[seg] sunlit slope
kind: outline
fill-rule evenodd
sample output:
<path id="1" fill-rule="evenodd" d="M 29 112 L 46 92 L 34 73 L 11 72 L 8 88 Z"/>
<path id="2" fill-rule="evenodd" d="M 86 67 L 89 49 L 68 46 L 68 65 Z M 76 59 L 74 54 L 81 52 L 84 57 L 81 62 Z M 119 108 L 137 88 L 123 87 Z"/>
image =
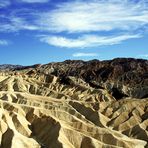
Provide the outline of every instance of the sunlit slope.
<path id="1" fill-rule="evenodd" d="M 132 93 L 123 94 L 126 92 L 131 92 L 131 85 L 124 82 L 124 86 L 122 89 L 127 91 L 120 91 L 120 88 L 111 87 L 111 90 L 106 87 L 109 83 L 112 84 L 113 79 L 108 79 L 108 82 L 104 81 L 104 84 L 101 82 L 97 84 L 97 79 L 87 81 L 85 77 L 70 75 L 70 70 L 67 76 L 62 73 L 55 71 L 56 65 L 38 65 L 34 67 L 30 67 L 12 70 L 2 71 L 0 73 L 0 140 L 1 148 L 59 148 L 119 148 L 117 147 L 126 148 L 141 148 L 148 147 L 147 138 L 148 140 L 148 99 L 146 95 L 146 91 L 147 87 L 146 82 L 147 84 L 146 78 L 142 78 L 141 88 L 137 88 L 137 94 L 141 91 L 146 96 L 141 98 L 134 98 Z M 141 84 L 137 83 L 134 87 L 135 88 Z M 64 65 L 61 66 L 66 69 Z"/>

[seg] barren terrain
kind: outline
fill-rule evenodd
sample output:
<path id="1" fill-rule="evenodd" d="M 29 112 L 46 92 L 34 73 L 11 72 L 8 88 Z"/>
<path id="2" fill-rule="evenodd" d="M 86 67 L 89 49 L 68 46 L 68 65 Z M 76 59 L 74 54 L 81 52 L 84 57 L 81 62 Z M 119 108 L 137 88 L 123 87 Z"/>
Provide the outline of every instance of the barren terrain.
<path id="1" fill-rule="evenodd" d="M 3 66 L 0 71 L 0 142 L 1 148 L 120 148 L 141 148 L 148 147 L 148 64 L 148 60 L 124 59 L 115 59 L 111 61 L 104 61 L 102 62 L 95 60 L 87 62 L 81 61 L 68 61 L 57 63 L 51 63 L 44 65 L 39 64 L 25 67 L 21 66 L 14 66 L 7 67 Z"/>

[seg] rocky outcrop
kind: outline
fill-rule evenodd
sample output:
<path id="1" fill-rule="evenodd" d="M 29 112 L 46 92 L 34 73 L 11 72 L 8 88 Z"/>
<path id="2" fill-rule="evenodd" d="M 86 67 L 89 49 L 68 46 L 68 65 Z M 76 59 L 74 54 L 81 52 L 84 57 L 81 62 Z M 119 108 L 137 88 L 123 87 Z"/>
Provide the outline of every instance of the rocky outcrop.
<path id="1" fill-rule="evenodd" d="M 122 96 L 127 96 L 137 98 L 144 98 L 148 96 L 148 62 L 147 60 L 137 59 L 127 58 L 129 59 L 123 58 L 119 58 L 117 59 L 106 61 L 102 61 L 94 60 L 86 62 L 82 61 L 73 61 L 69 60 L 59 63 L 50 63 L 46 65 L 43 65 L 40 70 L 43 72 L 50 73 L 54 75 L 59 77 L 62 81 L 62 82 L 66 83 L 70 76 L 82 79 L 84 81 L 90 85 L 95 88 L 104 88 L 108 90 L 111 93 L 115 94 L 115 90 L 117 90 L 121 95 Z M 119 99 L 121 98 L 116 98 Z"/>
<path id="2" fill-rule="evenodd" d="M 2 64 L 4 65 L 0 65 L 0 70 L 3 71 L 1 70 L 8 71 L 15 69 L 24 67 L 20 65 L 16 65 L 6 64 Z"/>
<path id="3" fill-rule="evenodd" d="M 110 61 L 99 61 L 95 60 L 87 62 L 81 61 L 67 61 L 59 63 L 51 63 L 44 65 L 37 64 L 33 66 L 17 68 L 10 70 L 2 70 L 0 73 L 0 148 L 14 148 L 18 147 L 23 148 L 43 148 L 41 147 L 50 148 L 98 148 L 102 147 L 111 148 L 123 147 L 128 148 L 141 148 L 148 147 L 147 138 L 148 140 L 148 117 L 147 78 L 148 69 L 146 60 L 126 59 L 117 59 Z"/>

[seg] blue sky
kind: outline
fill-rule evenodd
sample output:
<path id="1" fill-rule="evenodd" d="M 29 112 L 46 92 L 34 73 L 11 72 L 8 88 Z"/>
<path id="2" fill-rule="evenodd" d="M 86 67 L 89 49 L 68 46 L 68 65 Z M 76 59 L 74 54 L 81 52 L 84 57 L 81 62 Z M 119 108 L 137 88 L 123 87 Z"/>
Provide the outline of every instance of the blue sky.
<path id="1" fill-rule="evenodd" d="M 128 57 L 148 59 L 148 4 L 147 0 L 68 0 L 0 0 L 0 64 L 14 64 L 29 65 L 37 63 L 45 63 L 59 61 L 63 61 L 69 59 L 79 59 L 86 60 L 97 59 L 102 60 L 111 59 L 119 57 Z"/>

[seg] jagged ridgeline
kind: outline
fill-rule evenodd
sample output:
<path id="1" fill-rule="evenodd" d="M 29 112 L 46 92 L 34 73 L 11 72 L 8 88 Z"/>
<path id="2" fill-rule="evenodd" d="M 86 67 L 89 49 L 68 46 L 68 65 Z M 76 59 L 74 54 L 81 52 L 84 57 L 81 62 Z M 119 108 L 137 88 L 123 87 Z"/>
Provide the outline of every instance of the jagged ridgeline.
<path id="1" fill-rule="evenodd" d="M 31 66 L 9 65 L 1 65 L 0 68 L 0 142 L 1 148 L 49 148 L 116 148 L 120 147 L 129 148 L 141 148 L 148 147 L 148 64 L 148 60 L 125 58 L 119 58 L 114 60 L 104 61 L 93 60 L 91 61 L 74 61 L 68 60 L 63 62 L 51 63 L 44 65 L 38 64 Z"/>

